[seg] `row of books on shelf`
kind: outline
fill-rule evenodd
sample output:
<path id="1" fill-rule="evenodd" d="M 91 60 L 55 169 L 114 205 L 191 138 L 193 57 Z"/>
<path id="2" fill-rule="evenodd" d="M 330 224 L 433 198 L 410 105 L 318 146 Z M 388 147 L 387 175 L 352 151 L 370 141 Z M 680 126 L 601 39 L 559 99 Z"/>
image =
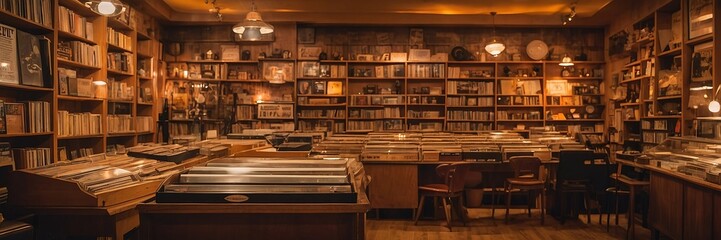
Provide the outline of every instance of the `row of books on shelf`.
<path id="1" fill-rule="evenodd" d="M 52 28 L 53 24 L 52 14 L 53 12 L 53 0 L 2 0 L 0 3 L 0 9 L 1 9 L 21 17 L 49 28 Z"/>
<path id="2" fill-rule="evenodd" d="M 452 96 L 454 97 L 447 97 L 447 100 L 448 106 L 493 106 L 494 104 L 494 97 L 478 97 L 460 96 L 456 96 L 458 97 Z"/>
<path id="3" fill-rule="evenodd" d="M 448 67 L 448 78 L 480 78 L 484 77 L 489 78 L 494 76 L 494 74 L 493 70 L 487 69 L 488 70 L 472 69 L 463 69 L 460 67 Z"/>
<path id="4" fill-rule="evenodd" d="M 323 97 L 319 98 L 309 97 L 297 97 L 297 103 L 300 104 L 307 104 L 311 105 L 316 104 L 341 104 L 345 103 L 345 98 L 331 98 Z"/>
<path id="5" fill-rule="evenodd" d="M 490 95 L 494 95 L 494 82 L 489 82 L 467 81 L 448 81 L 447 84 L 448 94 L 469 94 Z"/>
<path id="6" fill-rule="evenodd" d="M 179 136 L 184 135 L 199 134 L 199 127 L 191 122 L 189 123 L 181 122 L 183 123 L 173 123 L 169 124 L 169 131 L 171 136 Z M 222 125 L 221 123 L 215 123 L 209 122 L 205 123 L 205 127 L 206 131 L 211 130 L 215 130 L 220 132 Z"/>
<path id="7" fill-rule="evenodd" d="M 351 109 L 349 113 L 349 118 L 399 118 L 404 117 L 401 115 L 401 111 L 399 107 L 388 107 L 390 108 L 376 109 Z"/>
<path id="8" fill-rule="evenodd" d="M 119 47 L 129 51 L 132 51 L 132 38 L 129 36 L 112 28 L 107 28 L 107 37 L 108 43 Z"/>
<path id="9" fill-rule="evenodd" d="M 95 114 L 86 112 L 84 113 L 71 113 L 67 111 L 60 110 L 58 113 L 58 136 L 62 137 L 67 136 L 76 136 L 93 135 L 102 134 L 102 118 L 101 114 Z"/>
<path id="10" fill-rule="evenodd" d="M 542 120 L 540 111 L 497 111 L 497 120 Z"/>
<path id="11" fill-rule="evenodd" d="M 466 122 L 449 122 L 447 123 L 446 124 L 446 130 L 449 131 L 480 131 L 493 130 L 493 124 L 491 123 Z"/>
<path id="12" fill-rule="evenodd" d="M 351 95 L 351 105 L 354 106 L 376 105 L 393 104 L 405 104 L 404 96 L 391 96 L 375 95 L 371 96 L 367 95 Z"/>
<path id="13" fill-rule="evenodd" d="M 52 131 L 52 120 L 49 114 L 52 110 L 49 102 L 37 101 L 29 101 L 21 103 L 11 103 L 0 100 L 0 134 L 38 133 L 46 133 Z"/>
<path id="14" fill-rule="evenodd" d="M 345 122 L 323 121 L 306 121 L 300 120 L 298 123 L 298 130 L 303 131 L 314 131 L 339 132 L 345 132 Z"/>
<path id="15" fill-rule="evenodd" d="M 0 62 L 2 62 L 2 66 L 0 66 L 0 83 L 20 84 L 41 87 L 52 87 L 51 80 L 53 78 L 51 52 L 51 40 L 44 36 L 36 36 L 22 31 L 18 31 L 14 28 L 0 23 L 0 49 L 2 49 L 0 56 Z"/>
<path id="16" fill-rule="evenodd" d="M 347 131 L 373 131 L 394 130 L 404 130 L 403 120 L 380 120 L 362 121 L 358 121 L 352 120 L 354 121 L 348 121 Z"/>
<path id="17" fill-rule="evenodd" d="M 644 120 L 640 123 L 642 123 L 642 129 L 664 130 L 668 130 L 668 121 L 666 120 L 656 120 L 652 121 Z"/>
<path id="18" fill-rule="evenodd" d="M 341 109 L 338 110 L 334 109 L 312 110 L 304 110 L 306 109 L 299 111 L 299 117 L 316 117 L 321 118 L 319 117 L 336 118 L 345 118 L 346 114 L 345 115 L 345 110 Z"/>
<path id="19" fill-rule="evenodd" d="M 150 132 L 152 131 L 155 124 L 153 117 L 149 116 L 137 116 L 136 119 L 136 130 L 139 132 Z"/>
<path id="20" fill-rule="evenodd" d="M 52 153 L 50 148 L 13 148 L 12 153 L 16 168 L 21 169 L 35 168 L 51 164 L 51 155 Z"/>
<path id="21" fill-rule="evenodd" d="M 387 78 L 392 78 L 396 77 L 400 78 L 405 77 L 405 66 L 401 64 L 393 65 L 371 66 L 356 66 L 350 69 L 350 77 L 364 77 Z"/>
<path id="22" fill-rule="evenodd" d="M 643 135 L 643 141 L 646 143 L 652 143 L 657 144 L 662 142 L 667 138 L 669 137 L 669 133 L 665 132 L 643 132 L 642 137 Z"/>
<path id="23" fill-rule="evenodd" d="M 476 120 L 491 121 L 495 119 L 495 114 L 496 113 L 492 112 L 470 111 L 469 111 L 452 110 L 447 112 L 447 119 L 450 120 Z"/>
<path id="24" fill-rule="evenodd" d="M 427 111 L 408 110 L 408 117 L 410 118 L 423 119 L 428 119 L 439 118 L 443 117 L 440 111 L 436 111 L 430 110 L 431 111 L 425 110 Z"/>
<path id="25" fill-rule="evenodd" d="M 134 73 L 133 57 L 133 53 L 122 53 L 108 52 L 107 57 L 107 65 L 108 69 L 113 70 L 129 73 Z"/>
<path id="26" fill-rule="evenodd" d="M 138 87 L 138 102 L 141 103 L 146 103 L 151 104 L 153 103 L 153 99 L 152 88 L 148 87 Z"/>
<path id="27" fill-rule="evenodd" d="M 250 120 L 255 118 L 256 114 L 257 107 L 256 106 L 246 105 L 238 105 L 240 106 L 236 106 L 236 120 Z"/>
<path id="28" fill-rule="evenodd" d="M 85 39 L 92 41 L 94 41 L 94 34 L 93 23 L 91 22 L 85 17 L 63 6 L 58 6 L 58 24 L 59 30 L 70 33 Z"/>
<path id="29" fill-rule="evenodd" d="M 98 57 L 100 53 L 100 49 L 98 45 L 91 45 L 83 42 L 77 41 L 59 41 L 58 45 L 57 54 L 58 58 L 74 62 L 85 65 L 96 67 L 100 66 Z"/>
<path id="30" fill-rule="evenodd" d="M 332 78 L 341 78 L 346 77 L 346 66 L 342 65 L 334 64 L 321 64 L 317 62 L 313 61 L 314 62 L 303 61 L 298 65 L 298 69 L 299 77 L 309 77 Z"/>
<path id="31" fill-rule="evenodd" d="M 443 123 L 437 122 L 420 122 L 422 123 L 413 124 L 409 124 L 408 126 L 408 130 L 411 131 L 442 131 L 443 127 Z"/>
<path id="32" fill-rule="evenodd" d="M 134 132 L 133 127 L 133 117 L 130 115 L 124 115 L 121 114 L 117 115 L 107 115 L 108 126 L 108 130 L 107 128 L 108 133 L 129 133 Z"/>
<path id="33" fill-rule="evenodd" d="M 86 78 L 78 78 L 76 70 L 63 68 L 58 68 L 58 94 L 61 95 L 77 96 L 84 97 L 93 97 L 94 93 L 92 79 Z"/>
<path id="34" fill-rule="evenodd" d="M 445 64 L 409 64 L 408 67 L 408 78 L 443 78 L 445 75 Z"/>
<path id="35" fill-rule="evenodd" d="M 109 78 L 107 84 L 107 89 L 108 99 L 117 100 L 128 101 L 132 101 L 135 95 L 133 90 L 133 86 L 129 85 L 126 81 L 116 81 L 112 78 Z"/>
<path id="36" fill-rule="evenodd" d="M 541 105 L 540 97 L 538 96 L 500 96 L 499 95 L 497 104 L 500 105 L 510 105 L 525 106 L 534 106 Z"/>

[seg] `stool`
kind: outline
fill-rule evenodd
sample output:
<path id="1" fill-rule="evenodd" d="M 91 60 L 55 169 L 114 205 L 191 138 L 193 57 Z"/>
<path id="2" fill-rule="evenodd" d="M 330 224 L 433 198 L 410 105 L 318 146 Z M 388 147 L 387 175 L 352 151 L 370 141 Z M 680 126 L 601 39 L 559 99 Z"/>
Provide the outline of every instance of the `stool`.
<path id="1" fill-rule="evenodd" d="M 626 239 L 629 239 L 629 232 L 631 235 L 631 239 L 633 239 L 635 235 L 635 216 L 634 218 L 635 211 L 634 206 L 635 208 L 635 199 L 636 191 L 641 188 L 649 186 L 651 182 L 645 181 L 641 181 L 637 180 L 621 175 L 617 178 L 620 182 L 629 186 L 629 194 L 628 215 L 628 219 Z"/>
<path id="2" fill-rule="evenodd" d="M 34 239 L 34 231 L 32 226 L 26 223 L 14 221 L 5 221 L 0 223 L 0 240 L 19 240 Z"/>
<path id="3" fill-rule="evenodd" d="M 621 190 L 618 179 L 618 175 L 619 174 L 615 173 L 610 175 L 611 179 L 615 180 L 617 186 L 605 188 L 605 192 L 608 194 L 614 194 L 615 196 L 615 225 L 619 225 L 619 217 L 618 219 L 619 211 L 620 200 L 621 195 L 629 196 L 629 191 L 627 190 Z M 610 231 L 610 220 L 611 210 L 606 207 L 607 216 L 606 221 L 607 219 L 607 232 Z M 607 207 L 611 201 L 607 197 Z"/>

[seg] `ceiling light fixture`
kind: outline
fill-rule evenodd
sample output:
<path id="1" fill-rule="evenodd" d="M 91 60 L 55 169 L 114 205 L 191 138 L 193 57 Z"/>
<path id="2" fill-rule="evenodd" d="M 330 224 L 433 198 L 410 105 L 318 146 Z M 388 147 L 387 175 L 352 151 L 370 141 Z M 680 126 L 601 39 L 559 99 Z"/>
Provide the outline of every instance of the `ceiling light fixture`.
<path id="1" fill-rule="evenodd" d="M 498 36 L 496 36 L 495 21 L 496 12 L 491 12 L 492 19 L 493 23 L 493 35 L 491 41 L 488 42 L 485 47 L 485 50 L 494 57 L 496 57 L 500 54 L 505 50 L 505 45 L 498 40 Z"/>
<path id="2" fill-rule="evenodd" d="M 108 83 L 106 81 L 100 80 L 93 80 L 92 83 L 97 86 L 104 86 Z"/>
<path id="3" fill-rule="evenodd" d="M 127 6 L 118 0 L 93 0 L 85 2 L 85 6 L 89 8 L 93 11 L 103 16 L 110 17 L 118 16 L 126 10 Z"/>
<path id="4" fill-rule="evenodd" d="M 562 21 L 563 25 L 566 25 L 573 20 L 574 17 L 576 16 L 575 3 L 570 6 L 571 12 L 572 13 L 567 14 L 562 16 Z"/>
<path id="5" fill-rule="evenodd" d="M 216 5 L 216 0 L 205 0 L 205 3 L 208 4 L 212 5 L 210 9 L 209 7 L 209 12 L 215 14 L 218 20 L 218 21 L 222 21 L 222 13 L 220 12 L 221 8 L 220 7 Z"/>
<path id="6" fill-rule="evenodd" d="M 233 27 L 233 32 L 234 32 L 240 35 L 241 39 L 249 41 L 257 41 L 261 39 L 261 34 L 269 34 L 274 32 L 274 27 L 271 25 L 263 21 L 260 13 L 256 11 L 256 7 L 254 1 L 252 1 L 252 6 L 251 11 L 247 14 L 245 19 L 241 22 L 237 24 Z"/>
<path id="7" fill-rule="evenodd" d="M 571 57 L 569 57 L 566 53 L 559 64 L 559 66 L 567 67 L 572 66 L 574 66 L 574 64 Z"/>

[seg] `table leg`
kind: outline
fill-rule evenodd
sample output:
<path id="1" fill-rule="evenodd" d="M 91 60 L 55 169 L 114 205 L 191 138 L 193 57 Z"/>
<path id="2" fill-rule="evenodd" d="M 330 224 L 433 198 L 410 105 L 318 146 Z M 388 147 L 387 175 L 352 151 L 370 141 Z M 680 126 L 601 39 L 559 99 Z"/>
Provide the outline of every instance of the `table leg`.
<path id="1" fill-rule="evenodd" d="M 634 232 L 635 219 L 635 215 L 634 217 L 635 212 L 634 207 L 635 209 L 635 187 L 631 186 L 630 185 L 629 198 L 628 210 L 627 219 L 627 230 L 626 239 L 629 239 L 629 234 L 631 235 L 630 239 L 634 239 L 635 230 Z"/>

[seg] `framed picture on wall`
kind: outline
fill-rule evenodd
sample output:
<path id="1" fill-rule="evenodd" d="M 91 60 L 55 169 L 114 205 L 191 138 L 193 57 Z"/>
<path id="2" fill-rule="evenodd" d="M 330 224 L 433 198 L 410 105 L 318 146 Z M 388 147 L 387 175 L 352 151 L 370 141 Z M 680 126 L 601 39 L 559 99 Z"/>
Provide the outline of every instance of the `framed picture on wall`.
<path id="1" fill-rule="evenodd" d="M 691 60 L 691 80 L 694 82 L 699 82 L 708 81 L 712 80 L 712 64 L 713 46 L 712 42 L 705 43 L 694 46 L 694 49 Z"/>
<path id="2" fill-rule="evenodd" d="M 258 119 L 293 119 L 294 113 L 293 103 L 258 103 Z"/>
<path id="3" fill-rule="evenodd" d="M 263 61 L 262 65 L 263 67 L 263 80 L 274 80 L 293 81 L 294 77 L 294 63 L 285 61 Z"/>
<path id="4" fill-rule="evenodd" d="M 693 39 L 697 37 L 712 33 L 713 31 L 713 0 L 688 0 L 689 32 L 689 39 Z"/>
<path id="5" fill-rule="evenodd" d="M 298 36 L 297 40 L 299 44 L 313 44 L 315 41 L 315 28 L 305 27 L 303 28 L 298 28 L 297 32 Z"/>

